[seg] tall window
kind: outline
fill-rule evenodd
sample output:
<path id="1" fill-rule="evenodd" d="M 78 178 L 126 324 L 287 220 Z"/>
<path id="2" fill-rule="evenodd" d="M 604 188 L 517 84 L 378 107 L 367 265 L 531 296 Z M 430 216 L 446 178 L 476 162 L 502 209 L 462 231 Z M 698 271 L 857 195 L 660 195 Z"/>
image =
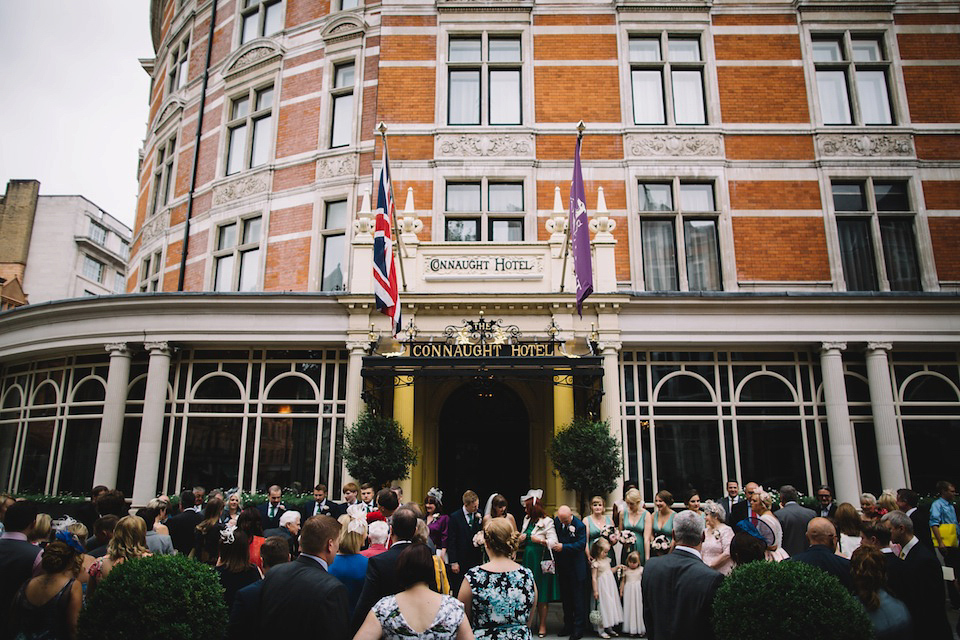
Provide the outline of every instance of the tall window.
<path id="1" fill-rule="evenodd" d="M 815 36 L 812 44 L 818 94 L 822 120 L 826 125 L 881 125 L 894 123 L 888 87 L 888 77 L 890 65 L 881 36 L 853 34 L 848 33 L 841 35 Z"/>
<path id="2" fill-rule="evenodd" d="M 834 181 L 831 186 L 845 282 L 847 291 L 918 291 L 922 289 L 914 229 L 915 215 L 911 209 L 906 182 L 870 179 L 856 182 Z"/>
<path id="3" fill-rule="evenodd" d="M 704 94 L 704 66 L 699 37 L 660 34 L 649 36 L 637 36 L 629 38 L 629 51 L 635 124 L 701 125 L 707 122 Z"/>
<path id="4" fill-rule="evenodd" d="M 282 16 L 282 0 L 243 0 L 241 14 L 241 36 L 240 45 L 244 44 L 258 37 L 270 36 L 276 34 L 283 29 Z"/>
<path id="5" fill-rule="evenodd" d="M 227 175 L 265 164 L 269 159 L 273 137 L 272 107 L 274 90 L 272 86 L 255 89 L 251 89 L 245 94 L 234 99 L 230 106 L 230 120 L 228 124 Z"/>
<path id="6" fill-rule="evenodd" d="M 119 271 L 115 272 L 114 285 L 114 292 L 120 294 L 124 293 L 126 289 L 126 284 L 125 275 Z"/>
<path id="7" fill-rule="evenodd" d="M 215 270 L 214 277 L 214 291 L 256 291 L 259 280 L 260 258 L 261 216 L 241 220 L 220 226 L 217 233 L 217 245 L 214 255 Z"/>
<path id="8" fill-rule="evenodd" d="M 175 135 L 158 149 L 156 165 L 154 171 L 154 189 L 151 213 L 156 214 L 172 200 L 174 186 L 174 162 L 176 150 L 176 137 Z"/>
<path id="9" fill-rule="evenodd" d="M 671 291 L 684 290 L 695 291 L 722 290 L 722 282 L 719 254 L 718 217 L 712 184 L 674 180 L 670 182 L 640 182 L 639 189 L 644 280 L 647 291 Z"/>
<path id="10" fill-rule="evenodd" d="M 518 36 L 498 36 L 484 34 L 473 36 L 450 37 L 448 55 L 448 125 L 522 125 L 521 71 L 522 67 L 521 41 Z"/>
<path id="11" fill-rule="evenodd" d="M 340 10 L 346 10 L 356 8 L 359 4 L 358 0 L 340 0 Z"/>
<path id="12" fill-rule="evenodd" d="M 107 237 L 107 229 L 91 220 L 90 225 L 89 236 L 92 241 L 101 246 L 105 246 Z"/>
<path id="13" fill-rule="evenodd" d="M 104 270 L 104 264 L 84 254 L 83 258 L 82 273 L 84 277 L 98 283 L 102 282 Z"/>
<path id="14" fill-rule="evenodd" d="M 334 66 L 334 79 L 332 93 L 331 141 L 330 147 L 348 146 L 353 140 L 353 130 L 352 123 L 353 119 L 355 68 L 354 62 L 350 62 Z"/>
<path id="15" fill-rule="evenodd" d="M 185 86 L 188 78 L 189 37 L 182 40 L 177 46 L 171 49 L 168 74 L 167 90 L 168 94 L 172 94 Z"/>
<path id="16" fill-rule="evenodd" d="M 139 276 L 139 292 L 150 292 L 159 291 L 160 287 L 162 266 L 162 250 L 158 250 L 142 260 Z"/>
<path id="17" fill-rule="evenodd" d="M 484 180 L 479 182 L 452 182 L 446 184 L 446 206 L 444 240 L 450 242 L 488 241 L 493 242 L 518 242 L 524 240 L 524 199 L 522 182 L 491 182 Z"/>
<path id="18" fill-rule="evenodd" d="M 324 224 L 322 233 L 323 253 L 321 291 L 340 291 L 345 289 L 345 277 L 343 264 L 345 241 L 345 233 L 348 215 L 347 200 L 326 203 Z"/>

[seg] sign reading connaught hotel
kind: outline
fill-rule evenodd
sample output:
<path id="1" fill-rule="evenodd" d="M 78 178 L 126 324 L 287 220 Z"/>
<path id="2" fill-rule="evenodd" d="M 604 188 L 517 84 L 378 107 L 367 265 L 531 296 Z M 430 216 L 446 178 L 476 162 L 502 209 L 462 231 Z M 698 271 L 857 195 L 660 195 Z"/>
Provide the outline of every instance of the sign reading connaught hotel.
<path id="1" fill-rule="evenodd" d="M 325 483 L 334 498 L 349 477 L 342 460 L 344 432 L 365 409 L 397 419 L 419 453 L 404 494 L 418 501 L 435 485 L 447 495 L 504 493 L 511 501 L 531 488 L 543 488 L 548 510 L 570 500 L 545 453 L 553 435 L 578 415 L 602 418 L 622 445 L 625 479 L 636 479 L 648 504 L 659 489 L 718 497 L 727 478 L 776 486 L 789 482 L 808 495 L 827 482 L 841 500 L 858 504 L 859 493 L 907 486 L 931 494 L 960 449 L 960 103 L 950 45 L 960 33 L 960 11 L 955 2 L 865 2 L 690 0 L 545 3 L 526 0 L 345 3 L 150 0 L 154 58 L 140 61 L 154 83 L 148 102 L 126 294 L 28 305 L 0 313 L 0 491 L 86 494 L 94 484 L 118 486 L 139 506 L 155 495 L 197 485 L 260 491 L 273 484 L 302 489 Z M 373 300 L 374 211 L 384 140 L 376 126 L 384 121 L 396 201 L 401 332 L 395 338 Z M 572 258 L 563 259 L 578 121 L 586 122 L 581 158 L 595 291 L 577 314 Z"/>

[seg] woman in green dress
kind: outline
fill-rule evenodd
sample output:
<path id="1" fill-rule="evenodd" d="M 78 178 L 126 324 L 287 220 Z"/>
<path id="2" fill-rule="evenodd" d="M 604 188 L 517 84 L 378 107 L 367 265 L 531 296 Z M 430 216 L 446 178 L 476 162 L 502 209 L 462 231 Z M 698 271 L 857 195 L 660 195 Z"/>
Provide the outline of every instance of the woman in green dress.
<path id="1" fill-rule="evenodd" d="M 662 490 L 656 494 L 654 502 L 655 510 L 652 518 L 653 522 L 651 527 L 650 540 L 647 544 L 647 558 L 664 555 L 669 552 L 672 547 L 673 537 L 673 522 L 676 512 L 672 509 L 673 497 L 669 491 Z"/>
<path id="2" fill-rule="evenodd" d="M 625 496 L 626 510 L 620 514 L 619 529 L 624 532 L 628 531 L 634 534 L 636 542 L 631 544 L 623 543 L 621 554 L 621 563 L 625 565 L 627 556 L 633 551 L 638 551 L 643 565 L 648 555 L 647 543 L 651 531 L 653 517 L 643 506 L 641 494 L 637 489 L 630 489 Z"/>
<path id="3" fill-rule="evenodd" d="M 538 600 L 537 609 L 539 622 L 538 635 L 542 639 L 545 635 L 548 604 L 560 599 L 559 588 L 555 574 L 543 573 L 541 561 L 554 559 L 548 547 L 557 542 L 554 521 L 545 514 L 542 503 L 542 489 L 531 490 L 521 498 L 526 512 L 520 532 L 520 550 L 522 554 L 522 564 L 532 571 L 538 592 Z"/>
<path id="4" fill-rule="evenodd" d="M 617 565 L 617 558 L 613 547 L 618 541 L 612 517 L 605 515 L 605 503 L 602 496 L 593 496 L 591 499 L 591 512 L 590 516 L 584 519 L 587 530 L 588 539 L 585 552 L 589 560 L 589 552 L 594 542 L 606 531 L 613 530 L 613 535 L 607 535 L 611 547 L 608 553 L 612 567 Z"/>

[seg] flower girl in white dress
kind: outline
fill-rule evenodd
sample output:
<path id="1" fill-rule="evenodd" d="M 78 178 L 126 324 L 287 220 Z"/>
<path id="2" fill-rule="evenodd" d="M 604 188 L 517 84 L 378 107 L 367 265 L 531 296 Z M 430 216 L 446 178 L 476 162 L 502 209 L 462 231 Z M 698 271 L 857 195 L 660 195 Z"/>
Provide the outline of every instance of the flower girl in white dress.
<path id="1" fill-rule="evenodd" d="M 643 620 L 643 609 L 641 583 L 643 568 L 640 563 L 640 554 L 635 551 L 629 554 L 626 559 L 626 567 L 623 573 L 620 590 L 623 601 L 623 623 L 622 630 L 624 634 L 645 636 L 645 626 Z"/>
<path id="2" fill-rule="evenodd" d="M 623 612 L 616 580 L 613 573 L 609 556 L 610 543 L 603 537 L 597 539 L 591 547 L 593 594 L 597 602 L 600 622 L 596 624 L 596 630 L 601 638 L 607 639 L 616 634 L 612 628 L 623 621 Z"/>

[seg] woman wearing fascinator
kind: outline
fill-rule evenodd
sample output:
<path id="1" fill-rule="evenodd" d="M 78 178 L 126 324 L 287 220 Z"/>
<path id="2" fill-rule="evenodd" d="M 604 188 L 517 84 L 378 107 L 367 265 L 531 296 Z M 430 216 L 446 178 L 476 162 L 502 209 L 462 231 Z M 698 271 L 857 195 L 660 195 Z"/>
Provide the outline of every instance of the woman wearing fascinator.
<path id="1" fill-rule="evenodd" d="M 426 523 L 428 527 L 430 538 L 435 546 L 437 555 L 445 562 L 448 542 L 448 534 L 449 516 L 443 513 L 443 493 L 439 488 L 433 487 L 428 492 L 424 500 L 424 511 L 426 515 Z"/>
<path id="2" fill-rule="evenodd" d="M 262 574 L 259 568 L 250 562 L 249 540 L 245 532 L 234 526 L 227 526 L 220 530 L 219 553 L 219 559 L 215 569 L 221 584 L 224 588 L 224 597 L 228 612 L 232 606 L 237 591 L 262 579 Z"/>
<path id="3" fill-rule="evenodd" d="M 557 542 L 557 537 L 553 518 L 548 517 L 544 511 L 542 500 L 543 491 L 539 489 L 530 489 L 520 500 L 526 512 L 520 532 L 520 544 L 519 551 L 522 564 L 532 572 L 539 596 L 537 607 L 538 619 L 538 637 L 545 637 L 548 604 L 552 601 L 559 601 L 560 595 L 555 570 L 554 558 L 550 546 Z"/>

